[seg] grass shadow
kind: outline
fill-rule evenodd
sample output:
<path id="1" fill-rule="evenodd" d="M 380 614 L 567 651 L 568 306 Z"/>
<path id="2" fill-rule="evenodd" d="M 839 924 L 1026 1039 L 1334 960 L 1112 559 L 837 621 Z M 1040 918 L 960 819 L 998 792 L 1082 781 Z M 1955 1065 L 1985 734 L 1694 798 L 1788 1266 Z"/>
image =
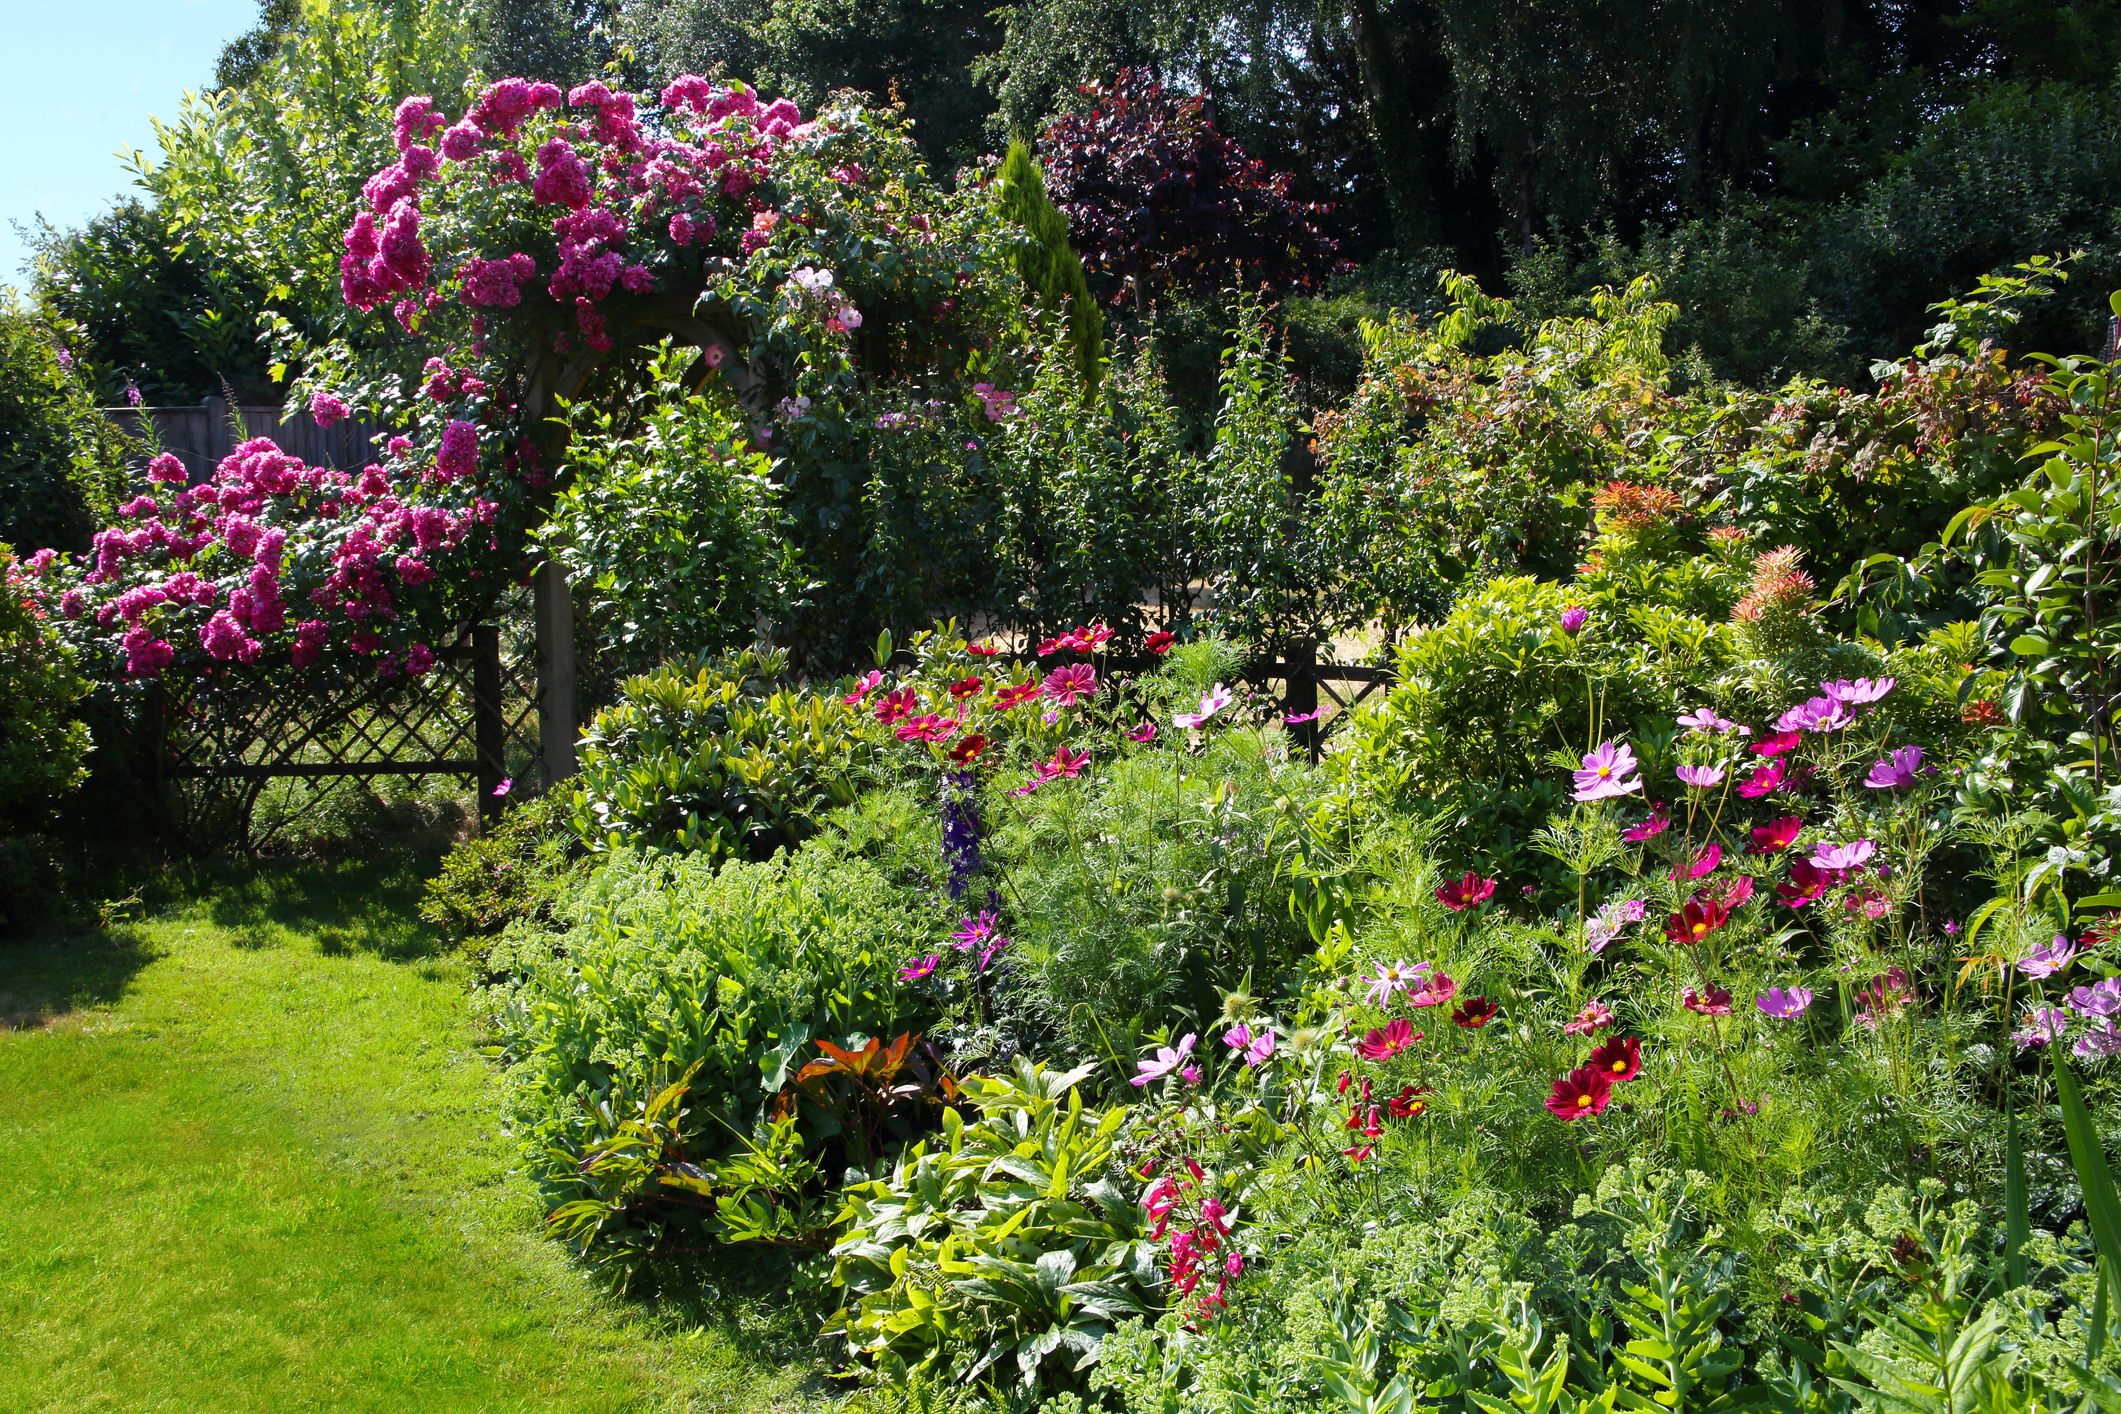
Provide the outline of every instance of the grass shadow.
<path id="1" fill-rule="evenodd" d="M 133 930 L 122 927 L 110 930 L 68 934 L 45 934 L 15 942 L 0 942 L 0 1031 L 40 1029 L 77 1010 L 107 1007 L 119 1001 L 154 954 Z"/>
<path id="2" fill-rule="evenodd" d="M 783 1368 L 807 1355 L 818 1359 L 796 1393 L 821 1408 L 846 1395 L 854 1385 L 832 1379 L 829 1366 L 838 1352 L 820 1332 L 833 1304 L 829 1260 L 821 1254 L 719 1246 L 690 1252 L 666 1252 L 651 1260 L 628 1295 L 656 1320 L 682 1330 L 707 1330 L 747 1361 L 766 1368 Z"/>
<path id="3" fill-rule="evenodd" d="M 436 865 L 434 850 L 390 848 L 363 855 L 349 847 L 344 853 L 264 862 L 246 870 L 216 870 L 214 879 L 200 881 L 206 914 L 244 947 L 296 946 L 309 939 L 327 957 L 369 953 L 389 961 L 415 961 L 431 957 L 439 947 L 437 935 L 420 920 L 417 910 L 424 883 Z"/>

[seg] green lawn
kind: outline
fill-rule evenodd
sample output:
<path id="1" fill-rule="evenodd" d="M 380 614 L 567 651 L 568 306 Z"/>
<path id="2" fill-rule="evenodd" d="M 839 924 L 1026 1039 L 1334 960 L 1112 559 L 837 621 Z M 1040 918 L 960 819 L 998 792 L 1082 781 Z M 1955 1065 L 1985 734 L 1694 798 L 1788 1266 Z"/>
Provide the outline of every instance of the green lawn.
<path id="1" fill-rule="evenodd" d="M 274 872 L 98 935 L 0 947 L 0 1409 L 799 1409 L 825 1404 L 802 1323 L 781 1302 L 696 1300 L 683 1321 L 607 1296 L 537 1231 L 538 1209 L 497 1126 L 493 1069 L 481 1056 L 459 966 L 423 957 L 411 868 L 381 865 Z"/>

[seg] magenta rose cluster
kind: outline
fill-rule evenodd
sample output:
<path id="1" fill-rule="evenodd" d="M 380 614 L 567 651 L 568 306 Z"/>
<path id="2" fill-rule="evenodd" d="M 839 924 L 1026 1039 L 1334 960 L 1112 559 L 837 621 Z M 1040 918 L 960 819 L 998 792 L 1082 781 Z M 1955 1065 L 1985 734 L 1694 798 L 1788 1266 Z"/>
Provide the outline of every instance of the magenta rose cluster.
<path id="1" fill-rule="evenodd" d="M 616 291 L 643 294 L 659 286 L 654 265 L 667 248 L 700 247 L 731 228 L 737 253 L 746 256 L 768 243 L 781 218 L 765 186 L 781 145 L 815 131 L 787 98 L 766 103 L 742 83 L 717 84 L 689 74 L 674 81 L 656 98 L 613 91 L 598 80 L 564 91 L 552 84 L 511 77 L 491 85 L 455 123 L 426 96 L 406 98 L 394 115 L 396 158 L 363 186 L 364 207 L 344 232 L 339 281 L 346 303 L 366 312 L 386 305 L 409 333 L 449 301 L 477 311 L 517 308 L 535 284 L 574 320 L 578 336 L 591 350 L 607 350 L 612 343 L 602 304 Z M 549 254 L 523 249 L 480 252 L 438 261 L 423 228 L 435 192 L 451 187 L 541 209 L 556 243 Z M 858 327 L 859 315 L 837 319 L 843 331 Z"/>
<path id="2" fill-rule="evenodd" d="M 207 481 L 193 487 L 176 457 L 160 453 L 147 468 L 147 487 L 120 508 L 125 522 L 97 533 L 86 562 L 76 567 L 49 555 L 36 558 L 32 589 L 71 635 L 131 679 L 156 678 L 176 666 L 281 661 L 299 670 L 335 651 L 368 661 L 383 675 L 426 673 L 434 663 L 433 647 L 421 635 L 433 593 L 423 591 L 446 566 L 452 581 L 464 578 L 458 559 L 490 542 L 494 504 L 476 498 L 460 510 L 416 503 L 380 464 L 352 472 L 308 465 L 262 437 L 235 447 Z M 399 438 L 393 446 L 403 456 L 410 447 Z"/>

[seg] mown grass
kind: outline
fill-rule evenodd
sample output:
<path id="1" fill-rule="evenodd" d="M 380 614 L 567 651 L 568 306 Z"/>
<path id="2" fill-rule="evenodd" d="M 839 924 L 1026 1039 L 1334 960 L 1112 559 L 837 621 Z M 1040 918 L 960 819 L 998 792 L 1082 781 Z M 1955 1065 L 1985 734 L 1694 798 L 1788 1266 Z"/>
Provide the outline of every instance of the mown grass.
<path id="1" fill-rule="evenodd" d="M 694 1300 L 679 1317 L 608 1296 L 538 1231 L 537 1202 L 512 1167 L 458 963 L 428 956 L 414 912 L 419 873 L 386 860 L 271 871 L 102 932 L 0 948 L 0 1409 L 797 1409 L 825 1404 L 805 1326 L 787 1302 L 740 1296 Z"/>

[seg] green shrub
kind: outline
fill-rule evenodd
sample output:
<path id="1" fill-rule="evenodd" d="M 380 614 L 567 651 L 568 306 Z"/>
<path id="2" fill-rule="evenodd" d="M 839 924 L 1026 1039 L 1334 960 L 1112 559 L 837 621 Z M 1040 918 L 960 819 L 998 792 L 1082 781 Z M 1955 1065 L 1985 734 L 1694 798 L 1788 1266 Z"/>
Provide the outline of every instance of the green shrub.
<path id="1" fill-rule="evenodd" d="M 925 950 L 936 923 L 868 864 L 816 848 L 755 863 L 720 863 L 705 852 L 675 859 L 618 850 L 552 905 L 566 927 L 546 935 L 519 930 L 494 952 L 494 969 L 517 978 L 494 994 L 509 1073 L 510 1106 L 537 1181 L 558 1227 L 594 1258 L 630 1272 L 673 1230 L 723 1239 L 799 1239 L 826 1221 L 819 1164 L 849 1151 L 830 1123 L 800 1107 L 779 1115 L 772 1104 L 827 1042 L 847 1048 L 922 1029 L 920 1001 L 895 979 L 899 959 Z"/>
<path id="2" fill-rule="evenodd" d="M 767 617 L 785 618 L 796 600 L 792 556 L 767 458 L 748 446 L 749 429 L 731 407 L 692 390 L 686 376 L 694 351 L 665 347 L 650 368 L 652 410 L 631 435 L 620 434 L 636 415 L 632 407 L 614 413 L 585 402 L 571 408 L 565 486 L 539 533 L 545 549 L 567 571 L 579 619 L 588 628 L 595 672 L 607 680 L 648 671 L 667 659 L 692 660 L 734 652 L 752 642 Z"/>
<path id="3" fill-rule="evenodd" d="M 585 846 L 596 852 L 623 845 L 705 852 L 710 858 L 762 856 L 809 833 L 826 809 L 853 802 L 859 772 L 871 751 L 860 730 L 866 718 L 836 696 L 812 694 L 787 686 L 787 655 L 771 650 L 746 651 L 698 668 L 671 665 L 621 684 L 617 702 L 597 714 L 581 739 L 580 774 L 568 793 L 568 821 Z"/>
<path id="4" fill-rule="evenodd" d="M 90 743 L 88 729 L 73 710 L 87 689 L 40 609 L 22 588 L 29 571 L 17 563 L 6 544 L 0 544 L 0 930 L 30 922 L 54 901 L 58 879 L 54 845 L 44 832 L 53 822 L 64 798 L 82 781 Z"/>
<path id="5" fill-rule="evenodd" d="M 544 923 L 575 874 L 569 863 L 575 842 L 566 828 L 560 796 L 549 793 L 510 808 L 497 827 L 457 843 L 445 856 L 437 873 L 426 884 L 419 908 L 421 918 L 438 931 L 448 946 L 471 953 L 475 964 L 481 964 L 493 937 L 515 923 Z"/>
<path id="6" fill-rule="evenodd" d="M 11 293 L 0 288 L 0 541 L 29 551 L 49 547 L 69 551 L 86 550 L 92 530 L 109 522 L 125 486 L 123 438 L 101 413 L 51 334 L 14 304 Z"/>

